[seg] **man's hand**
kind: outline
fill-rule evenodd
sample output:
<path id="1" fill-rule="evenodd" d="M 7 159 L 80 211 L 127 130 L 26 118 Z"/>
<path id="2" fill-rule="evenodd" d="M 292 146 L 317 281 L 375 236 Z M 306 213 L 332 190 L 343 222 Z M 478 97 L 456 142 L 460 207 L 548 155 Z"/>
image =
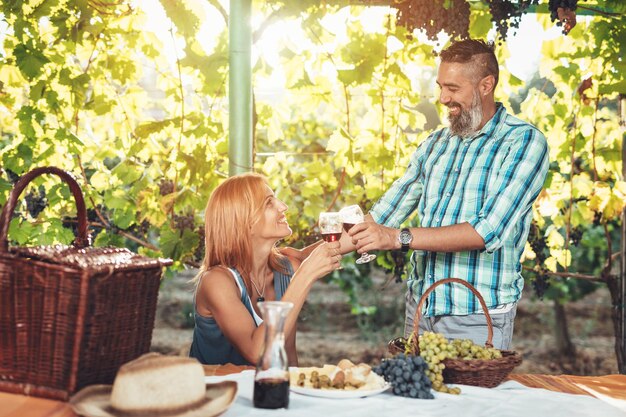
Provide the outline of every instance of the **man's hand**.
<path id="1" fill-rule="evenodd" d="M 357 224 L 350 229 L 348 233 L 356 247 L 359 253 L 377 250 L 391 250 L 400 248 L 400 243 L 398 239 L 399 230 L 381 225 L 371 221 L 367 221 L 362 223 Z"/>

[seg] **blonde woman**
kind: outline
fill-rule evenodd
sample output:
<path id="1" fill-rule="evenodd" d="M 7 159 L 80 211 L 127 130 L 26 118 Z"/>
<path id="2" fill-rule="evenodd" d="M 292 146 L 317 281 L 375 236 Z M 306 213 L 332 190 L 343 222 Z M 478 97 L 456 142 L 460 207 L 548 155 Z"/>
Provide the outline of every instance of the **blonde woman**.
<path id="1" fill-rule="evenodd" d="M 297 317 L 313 283 L 339 267 L 341 259 L 338 242 L 319 244 L 302 262 L 290 255 L 284 257 L 277 248 L 277 243 L 292 233 L 285 216 L 287 206 L 275 196 L 266 179 L 261 175 L 249 173 L 234 176 L 226 180 L 216 188 L 209 199 L 205 213 L 205 258 L 198 274 L 194 279 L 196 286 L 194 300 L 195 325 L 190 355 L 205 364 L 220 364 L 231 363 L 241 365 L 255 364 L 262 350 L 264 334 L 264 324 L 257 304 L 262 301 L 277 300 L 292 302 L 294 306 L 287 317 L 285 325 L 286 347 L 290 365 L 297 365 L 295 338 Z"/>

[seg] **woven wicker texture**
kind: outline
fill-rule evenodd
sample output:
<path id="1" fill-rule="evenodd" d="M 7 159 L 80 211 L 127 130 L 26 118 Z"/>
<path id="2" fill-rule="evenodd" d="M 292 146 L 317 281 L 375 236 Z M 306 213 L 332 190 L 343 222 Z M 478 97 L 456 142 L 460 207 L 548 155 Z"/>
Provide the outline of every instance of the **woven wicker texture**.
<path id="1" fill-rule="evenodd" d="M 119 366 L 149 351 L 154 323 L 159 285 L 163 267 L 170 264 L 171 260 L 146 258 L 120 248 L 89 248 L 85 206 L 79 186 L 68 173 L 53 167 L 37 168 L 23 176 L 14 187 L 0 217 L 0 390 L 63 400 L 86 385 L 112 383 Z M 9 247 L 7 238 L 8 224 L 20 193 L 32 179 L 43 174 L 54 174 L 60 177 L 70 186 L 78 209 L 78 235 L 73 246 Z"/>
<path id="2" fill-rule="evenodd" d="M 469 360 L 448 358 L 443 361 L 445 368 L 443 373 L 445 383 L 469 385 L 492 388 L 502 383 L 512 370 L 521 363 L 522 359 L 521 355 L 514 351 L 502 350 L 502 358 L 492 359 L 475 359 Z M 418 331 L 422 313 L 422 307 L 428 296 L 437 286 L 447 284 L 459 284 L 468 288 L 478 300 L 484 313 L 488 328 L 488 335 L 485 347 L 492 347 L 493 327 L 490 314 L 482 296 L 472 285 L 465 281 L 457 278 L 446 278 L 436 282 L 426 290 L 419 300 L 414 319 L 414 326 L 410 343 L 413 354 L 419 354 Z M 393 354 L 404 352 L 407 342 L 399 338 L 389 341 L 388 350 Z"/>

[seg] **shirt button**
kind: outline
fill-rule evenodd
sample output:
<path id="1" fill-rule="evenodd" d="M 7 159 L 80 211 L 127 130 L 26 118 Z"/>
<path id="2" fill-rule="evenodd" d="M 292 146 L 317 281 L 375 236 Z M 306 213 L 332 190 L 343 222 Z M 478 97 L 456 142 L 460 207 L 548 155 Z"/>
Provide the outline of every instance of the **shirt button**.
<path id="1" fill-rule="evenodd" d="M 469 142 L 465 142 L 464 145 L 465 147 L 469 146 Z"/>
<path id="2" fill-rule="evenodd" d="M 457 168 L 459 167 L 455 168 L 454 172 L 455 170 L 455 172 L 459 172 L 459 168 Z"/>
<path id="3" fill-rule="evenodd" d="M 450 191 L 449 193 L 448 191 L 446 194 L 447 197 L 450 197 L 451 195 Z"/>
<path id="4" fill-rule="evenodd" d="M 435 218 L 435 222 L 438 222 L 436 223 L 440 222 L 440 218 L 436 217 L 438 218 Z"/>
<path id="5" fill-rule="evenodd" d="M 433 277 L 432 273 L 431 275 L 430 273 L 428 276 L 429 279 L 432 279 Z"/>

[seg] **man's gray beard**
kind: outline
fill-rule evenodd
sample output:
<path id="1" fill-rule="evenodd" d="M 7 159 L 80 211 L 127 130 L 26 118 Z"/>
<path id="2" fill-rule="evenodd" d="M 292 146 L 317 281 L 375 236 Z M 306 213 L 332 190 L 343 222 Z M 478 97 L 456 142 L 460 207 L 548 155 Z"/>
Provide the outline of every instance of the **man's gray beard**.
<path id="1" fill-rule="evenodd" d="M 473 99 L 471 107 L 468 111 L 461 108 L 461 113 L 457 116 L 447 115 L 450 122 L 450 130 L 453 134 L 463 138 L 473 136 L 478 130 L 483 117 L 482 106 L 481 107 L 480 97 L 477 90 L 474 90 Z"/>

